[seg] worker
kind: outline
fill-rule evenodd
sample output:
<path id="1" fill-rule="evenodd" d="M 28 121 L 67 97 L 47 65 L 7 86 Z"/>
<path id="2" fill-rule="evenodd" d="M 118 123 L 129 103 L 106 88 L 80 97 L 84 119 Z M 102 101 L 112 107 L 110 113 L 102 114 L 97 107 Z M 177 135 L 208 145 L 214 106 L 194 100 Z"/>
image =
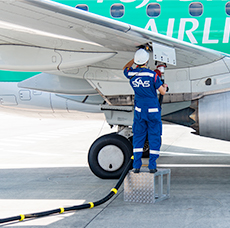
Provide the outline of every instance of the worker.
<path id="1" fill-rule="evenodd" d="M 144 49 L 139 49 L 135 54 L 133 59 L 126 64 L 123 69 L 124 75 L 128 78 L 133 89 L 135 94 L 134 105 L 133 137 L 133 149 L 134 159 L 133 163 L 134 173 L 139 173 L 142 165 L 141 159 L 146 138 L 148 135 L 149 147 L 149 167 L 150 173 L 154 173 L 157 172 L 156 163 L 157 158 L 159 157 L 159 153 L 161 145 L 162 126 L 161 117 L 161 108 L 158 99 L 157 94 L 157 90 L 163 95 L 165 94 L 167 89 L 167 85 L 162 83 L 160 78 L 161 72 L 157 69 L 153 71 L 147 68 L 147 66 L 149 59 L 149 53 Z M 131 68 L 134 63 L 138 66 L 135 68 Z"/>

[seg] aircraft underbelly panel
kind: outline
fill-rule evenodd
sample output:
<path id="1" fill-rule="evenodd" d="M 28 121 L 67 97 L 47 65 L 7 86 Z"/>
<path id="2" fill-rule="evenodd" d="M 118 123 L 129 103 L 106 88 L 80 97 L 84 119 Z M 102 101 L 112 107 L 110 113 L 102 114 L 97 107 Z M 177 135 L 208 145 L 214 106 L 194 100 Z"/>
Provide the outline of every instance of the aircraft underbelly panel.
<path id="1" fill-rule="evenodd" d="M 129 83 L 128 82 L 116 81 L 118 82 L 113 82 L 111 87 L 111 83 L 110 81 L 94 80 L 89 80 L 89 81 L 91 84 L 93 86 L 102 94 L 106 96 L 121 95 L 132 95 L 133 93 L 133 91 Z"/>
<path id="2" fill-rule="evenodd" d="M 2 82 L 0 84 L 0 108 L 6 111 L 11 111 L 15 113 L 21 111 L 27 115 L 44 114 L 49 116 L 55 114 L 59 115 L 60 114 L 69 114 L 81 111 L 97 113 L 101 112 L 101 108 L 100 104 L 103 103 L 103 99 L 98 96 L 100 95 L 92 96 L 93 97 L 88 96 L 84 96 L 84 98 L 81 96 L 67 96 L 57 95 L 53 93 L 43 92 L 38 91 L 34 90 L 24 89 L 19 88 L 16 82 L 12 83 Z"/>
<path id="3" fill-rule="evenodd" d="M 67 102 L 67 108 L 69 113 L 72 113 L 80 111 L 85 112 L 100 113 L 102 112 L 101 109 L 100 105 L 86 104 L 70 100 L 65 101 Z"/>
<path id="4" fill-rule="evenodd" d="M 190 79 L 193 80 L 194 80 L 207 77 L 229 73 L 229 70 L 227 66 L 223 60 L 218 60 L 220 61 L 212 62 L 214 63 L 199 66 L 190 68 Z"/>
<path id="5" fill-rule="evenodd" d="M 92 87 L 98 91 L 100 91 L 101 94 L 105 96 L 118 95 L 128 95 L 133 94 L 133 92 L 132 88 L 129 83 L 129 80 L 125 77 L 121 68 L 119 70 L 102 68 L 90 67 L 88 71 L 85 73 L 84 78 L 90 83 Z"/>
<path id="6" fill-rule="evenodd" d="M 46 73 L 43 73 L 36 75 L 33 77 L 18 83 L 18 86 L 22 88 L 27 88 L 31 89 L 44 91 L 56 93 L 67 94 L 84 95 L 88 95 L 97 94 L 96 90 L 84 79 L 69 77 L 62 76 L 51 74 Z"/>
<path id="7" fill-rule="evenodd" d="M 0 94 L 0 104 L 3 106 L 16 106 L 18 105 L 16 96 L 12 94 L 5 94 L 7 95 L 3 94 Z"/>
<path id="8" fill-rule="evenodd" d="M 214 76 L 206 76 L 205 78 L 194 80 L 192 82 L 192 92 L 195 93 L 206 93 L 211 92 L 215 93 L 215 91 L 219 92 L 229 90 L 230 86 L 230 73 L 225 73 L 227 74 L 221 74 Z"/>
<path id="9" fill-rule="evenodd" d="M 191 82 L 189 78 L 189 70 L 188 68 L 178 69 L 171 69 L 171 70 L 166 68 L 165 73 L 165 82 L 169 87 L 169 93 L 191 93 Z"/>

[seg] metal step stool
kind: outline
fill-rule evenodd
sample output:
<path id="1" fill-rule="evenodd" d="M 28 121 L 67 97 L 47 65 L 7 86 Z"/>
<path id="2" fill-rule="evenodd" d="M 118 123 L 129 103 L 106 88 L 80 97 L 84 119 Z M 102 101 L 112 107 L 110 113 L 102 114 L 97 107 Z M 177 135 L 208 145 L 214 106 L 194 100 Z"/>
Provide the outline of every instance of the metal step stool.
<path id="1" fill-rule="evenodd" d="M 171 170 L 169 169 L 157 169 L 158 171 L 157 172 L 153 174 L 149 173 L 149 169 L 142 169 L 139 174 L 133 173 L 132 169 L 129 173 L 128 173 L 124 181 L 124 201 L 136 202 L 145 203 L 153 203 L 161 201 L 169 198 L 170 196 L 170 184 Z"/>

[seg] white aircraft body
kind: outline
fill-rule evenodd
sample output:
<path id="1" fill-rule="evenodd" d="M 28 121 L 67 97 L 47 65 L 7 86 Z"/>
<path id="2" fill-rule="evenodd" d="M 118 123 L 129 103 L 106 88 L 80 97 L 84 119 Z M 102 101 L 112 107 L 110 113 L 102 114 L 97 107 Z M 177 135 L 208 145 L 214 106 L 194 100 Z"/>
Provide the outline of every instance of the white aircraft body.
<path id="1" fill-rule="evenodd" d="M 52 112 L 65 111 L 70 114 L 76 110 L 104 113 L 109 125 L 118 125 L 118 133 L 103 136 L 95 141 L 89 151 L 89 164 L 92 171 L 101 178 L 118 178 L 133 152 L 131 143 L 132 135 L 133 107 L 134 98 L 133 91 L 122 71 L 123 66 L 132 59 L 135 52 L 140 46 L 149 46 L 151 53 L 150 68 L 155 69 L 155 60 L 159 63 L 166 63 L 165 80 L 171 90 L 164 96 L 162 110 L 162 119 L 168 121 L 192 127 L 199 135 L 226 140 L 230 140 L 230 107 L 229 103 L 230 95 L 230 58 L 228 54 L 212 49 L 193 44 L 198 42 L 193 33 L 199 25 L 196 19 L 184 19 L 180 21 L 178 39 L 172 38 L 174 22 L 172 18 L 168 20 L 167 36 L 160 34 L 153 19 L 148 20 L 146 29 L 51 1 L 45 0 L 34 1 L 28 0 L 1 0 L 0 5 L 0 69 L 7 71 L 35 72 L 33 76 L 19 82 L 1 82 L 0 87 L 0 99 L 1 107 L 12 110 L 48 110 Z M 210 32 L 211 20 L 205 19 L 205 28 L 203 32 L 203 43 L 218 44 L 217 40 L 209 38 Z M 227 43 L 229 39 L 229 30 L 227 26 L 223 32 L 223 43 Z M 186 30 L 184 25 L 192 22 L 192 27 Z M 183 41 L 185 33 L 191 43 Z M 146 5 L 145 1 L 139 7 Z M 153 31 L 146 30 L 150 27 Z M 228 25 L 229 20 L 225 20 Z"/>

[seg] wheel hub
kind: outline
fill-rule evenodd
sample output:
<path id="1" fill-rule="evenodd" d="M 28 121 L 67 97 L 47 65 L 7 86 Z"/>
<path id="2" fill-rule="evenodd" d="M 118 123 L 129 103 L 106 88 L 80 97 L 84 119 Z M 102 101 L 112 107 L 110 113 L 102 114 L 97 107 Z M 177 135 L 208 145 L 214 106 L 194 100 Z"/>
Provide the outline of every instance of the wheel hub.
<path id="1" fill-rule="evenodd" d="M 114 145 L 108 145 L 106 146 L 105 146 L 99 151 L 98 156 L 98 162 L 101 167 L 102 168 L 107 171 L 115 171 L 117 170 L 123 165 L 124 161 L 124 155 L 121 149 Z"/>

